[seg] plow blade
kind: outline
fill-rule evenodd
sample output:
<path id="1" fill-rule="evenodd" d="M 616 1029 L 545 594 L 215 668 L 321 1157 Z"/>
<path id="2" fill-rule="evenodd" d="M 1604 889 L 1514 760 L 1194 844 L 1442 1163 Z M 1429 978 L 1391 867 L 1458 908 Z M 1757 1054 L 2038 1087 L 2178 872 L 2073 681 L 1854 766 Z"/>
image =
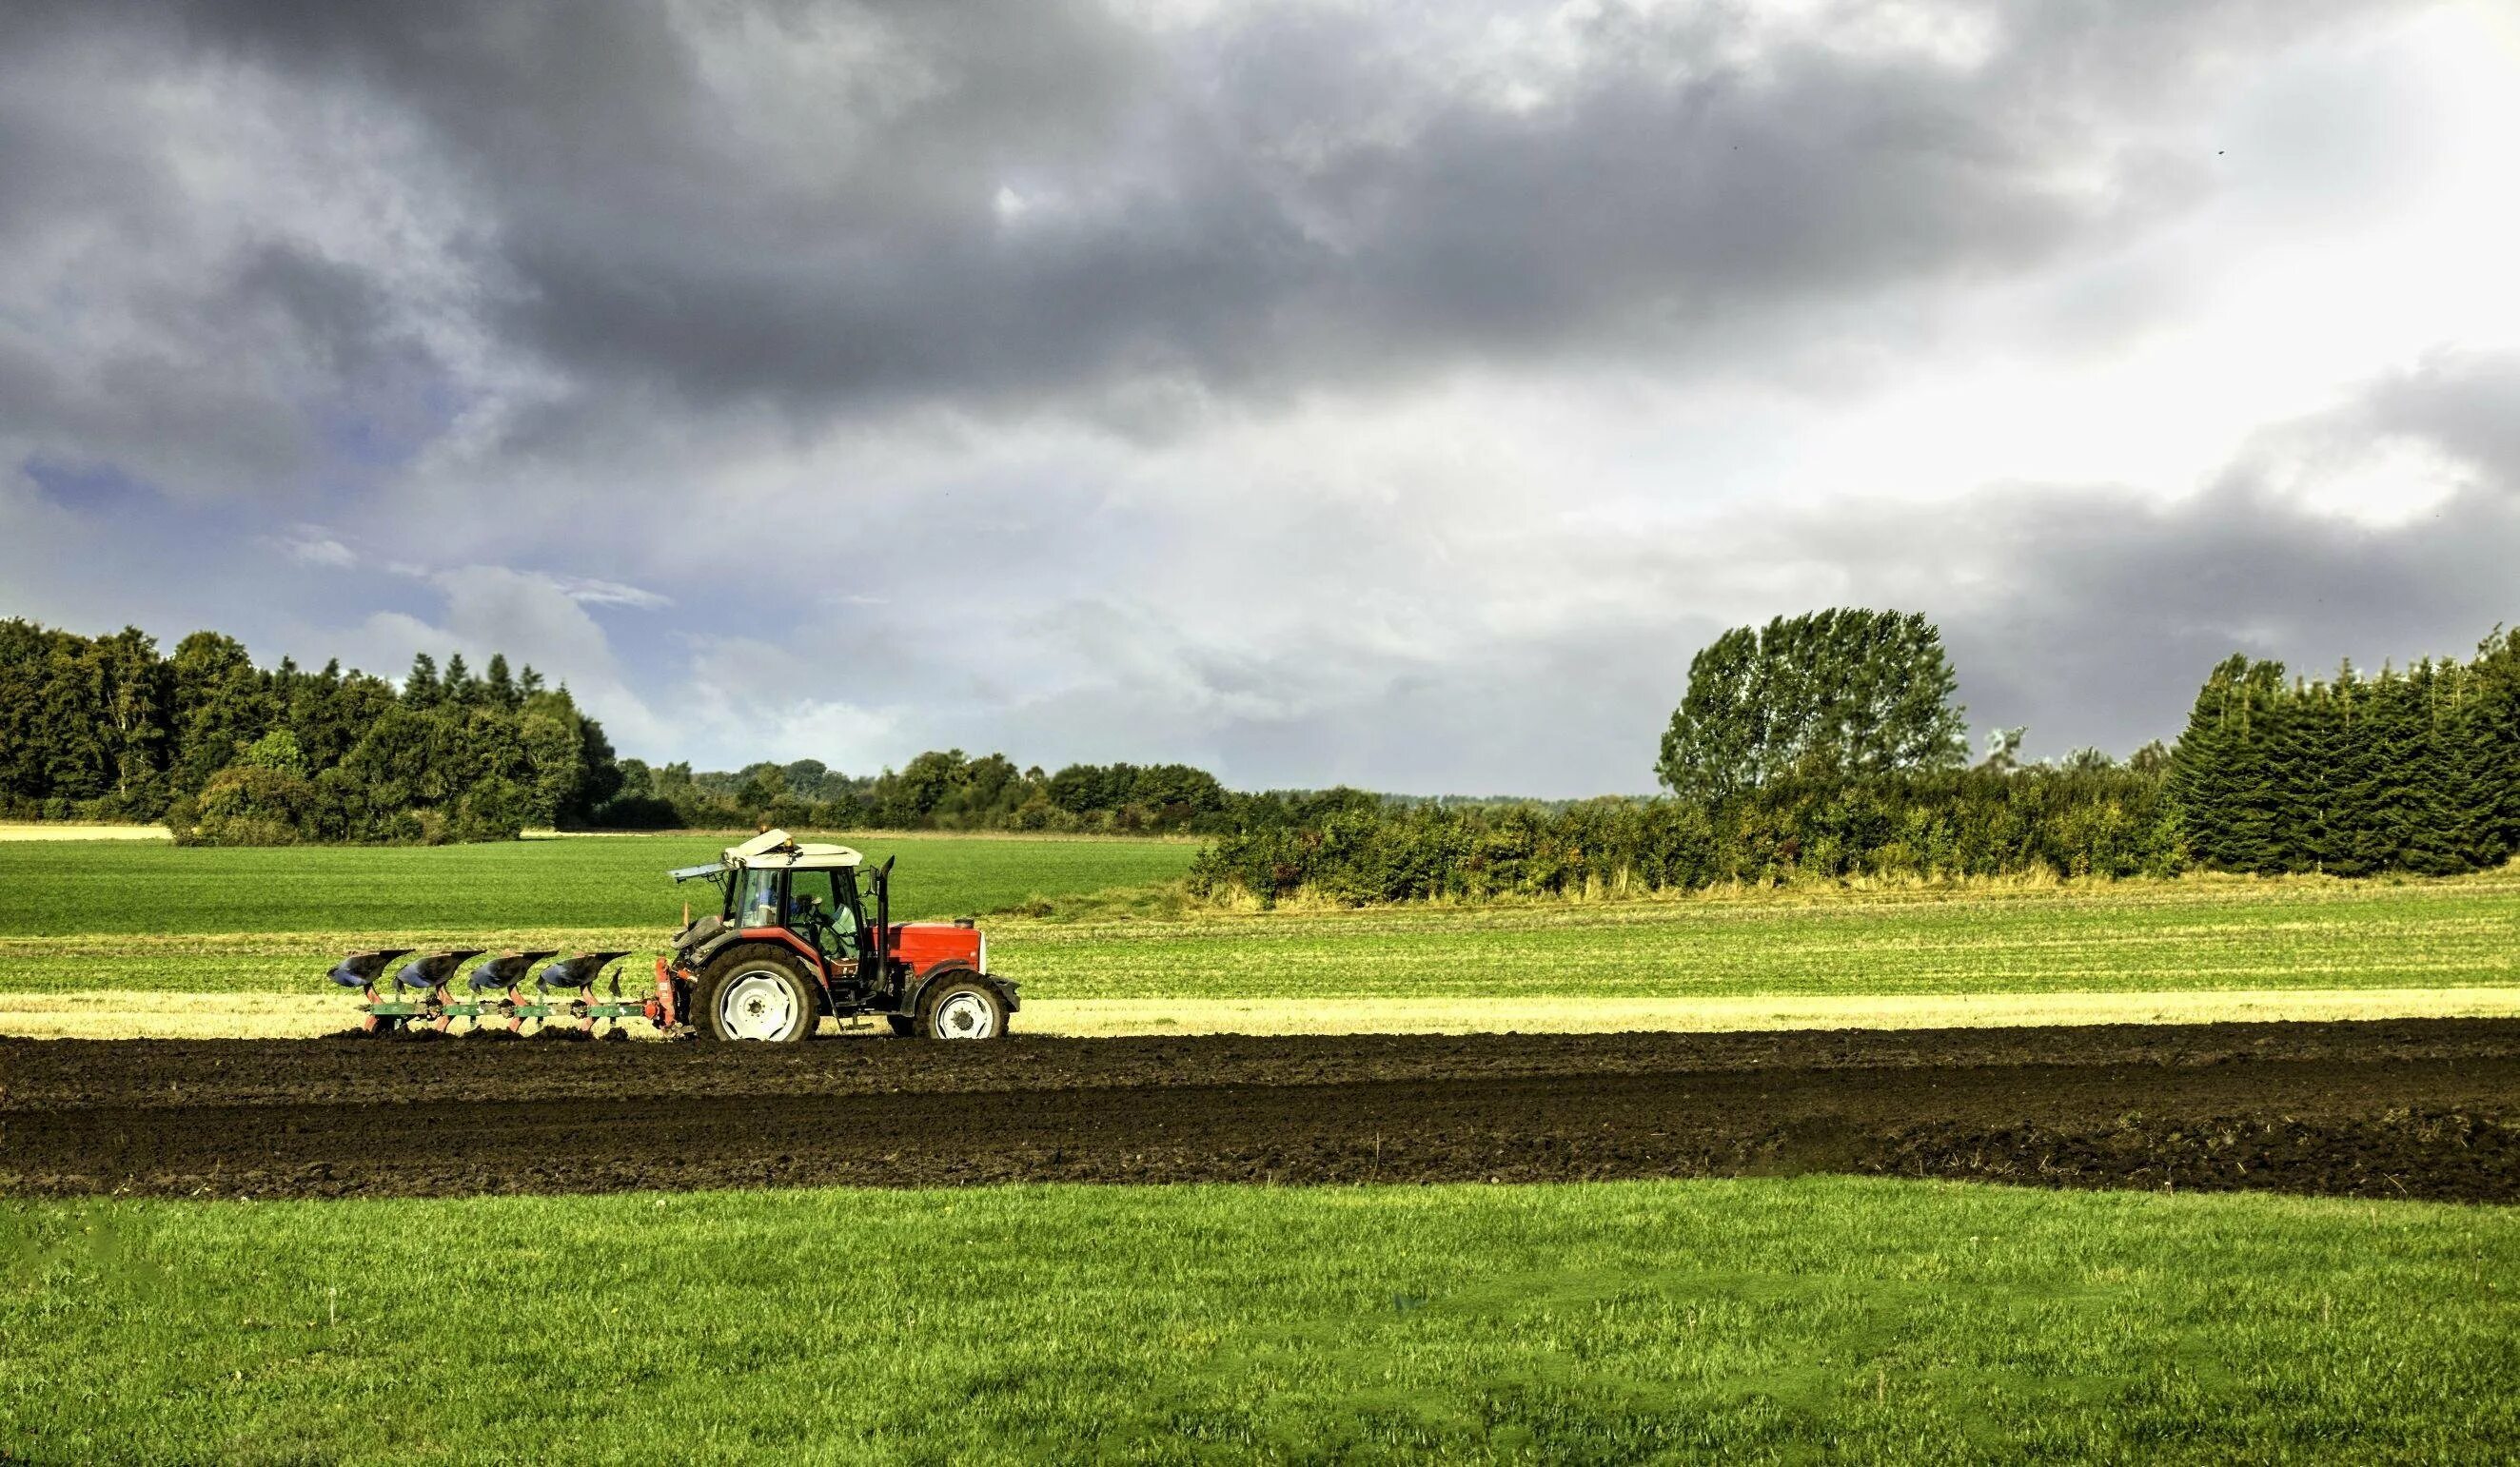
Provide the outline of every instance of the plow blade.
<path id="1" fill-rule="evenodd" d="M 331 981 L 345 988 L 371 989 L 377 978 L 393 959 L 404 956 L 413 950 L 374 950 L 351 953 L 327 975 Z"/>
<path id="2" fill-rule="evenodd" d="M 431 993 L 444 988 L 464 962 L 480 955 L 485 950 L 454 950 L 428 953 L 413 958 L 396 971 L 393 982 L 396 989 Z"/>
<path id="3" fill-rule="evenodd" d="M 513 991 L 521 983 L 534 963 L 556 956 L 558 950 L 525 952 L 510 952 L 498 954 L 475 969 L 470 980 L 470 987 L 475 994 L 494 991 Z"/>
<path id="4" fill-rule="evenodd" d="M 617 959 L 629 956 L 626 951 L 572 954 L 550 964 L 538 978 L 538 986 L 545 991 L 565 990 L 589 991 L 603 969 Z"/>

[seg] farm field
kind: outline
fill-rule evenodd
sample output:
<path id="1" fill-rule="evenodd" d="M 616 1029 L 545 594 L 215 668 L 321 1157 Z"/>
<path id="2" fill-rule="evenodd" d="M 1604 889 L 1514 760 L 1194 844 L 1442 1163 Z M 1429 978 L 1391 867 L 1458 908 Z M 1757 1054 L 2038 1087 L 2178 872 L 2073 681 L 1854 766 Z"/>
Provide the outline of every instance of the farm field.
<path id="1" fill-rule="evenodd" d="M 2076 1193 L 1829 1178 L 1515 1187 L 1029 1187 L 912 1191 L 832 1190 L 326 1203 L 17 1202 L 0 1205 L 13 1264 L 0 1286 L 0 1436 L 35 1461 L 158 1458 L 428 1462 L 487 1459 L 866 1460 L 1395 1458 L 1803 1460 L 1819 1449 L 1871 1461 L 2497 1460 L 2520 1448 L 2520 1214 L 2508 1209 L 2253 1196 Z"/>
<path id="2" fill-rule="evenodd" d="M 1691 1005 L 1750 1022 L 1860 1022 L 1872 1002 L 1890 1022 L 1985 1022 L 1951 1005 L 2001 997 L 1992 1021 L 2031 1022 L 2043 996 L 2089 1019 L 2260 1016 L 2294 993 L 2319 1015 L 2508 1012 L 2520 993 L 2520 871 L 2392 883 L 2228 878 L 1989 890 L 1737 894 L 1612 903 L 1129 915 L 1126 903 L 1079 903 L 1084 918 L 990 915 L 992 961 L 1075 1033 L 1372 1027 L 1382 1012 L 1411 1028 L 1688 1026 Z M 113 1014 L 148 1013 L 158 993 L 233 998 L 228 1015 L 334 999 L 315 980 L 345 949 L 382 945 L 658 947 L 690 895 L 662 881 L 664 867 L 709 859 L 722 837 L 610 837 L 463 848 L 240 851 L 104 844 L 0 846 L 0 1026 L 10 1023 L 9 996 L 55 996 L 18 1008 L 41 1032 L 132 1033 Z M 871 855 L 900 853 L 901 907 L 911 915 L 958 914 L 1173 880 L 1195 849 L 1180 842 L 933 836 L 864 838 Z M 220 1030 L 214 1004 L 203 1007 L 204 1032 L 301 1033 L 325 1022 L 311 1006 L 267 1029 Z M 2091 995 L 2188 996 L 2175 1003 L 2092 1006 Z"/>
<path id="3" fill-rule="evenodd" d="M 133 842 L 0 842 L 0 937 L 57 937 L 89 934 L 250 934 L 541 929 L 598 931 L 671 929 L 685 901 L 710 891 L 705 885 L 677 888 L 664 877 L 669 868 L 712 862 L 738 834 L 657 836 L 597 836 L 437 847 L 180 848 Z M 1148 839 L 911 834 L 799 834 L 850 844 L 874 862 L 899 855 L 894 894 L 900 913 L 915 917 L 975 914 L 1040 896 L 1058 897 L 1170 879 L 1185 872 L 1197 848 L 1186 842 Z"/>
<path id="4" fill-rule="evenodd" d="M 1005 929 L 1009 964 L 1019 956 L 1042 995 L 1276 998 L 1493 994 L 1675 997 L 1751 995 L 2069 993 L 2481 986 L 2520 983 L 2520 871 L 2399 885 L 2211 880 L 2023 889 L 2005 892 L 1824 893 L 1589 904 L 1216 914 L 1176 921 L 1049 923 Z"/>
<path id="5" fill-rule="evenodd" d="M 1776 1033 L 1048 1039 L 958 1045 L 880 1038 L 774 1048 L 520 1040 L 0 1043 L 0 1192 L 174 1197 L 367 1197 L 848 1184 L 902 1186 L 1044 1181 L 1556 1181 L 1821 1171 L 2063 1185 L 2272 1190 L 2438 1200 L 2520 1203 L 2520 1019 Z"/>

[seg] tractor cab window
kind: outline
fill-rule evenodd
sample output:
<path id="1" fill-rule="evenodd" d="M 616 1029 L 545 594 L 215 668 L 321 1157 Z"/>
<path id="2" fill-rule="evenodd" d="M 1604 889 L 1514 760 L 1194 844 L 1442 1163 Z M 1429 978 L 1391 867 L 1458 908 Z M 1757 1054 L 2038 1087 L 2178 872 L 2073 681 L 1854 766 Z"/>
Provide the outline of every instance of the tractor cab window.
<path id="1" fill-rule="evenodd" d="M 756 867 L 742 870 L 731 888 L 736 897 L 730 920 L 738 927 L 747 928 L 782 926 L 779 885 L 782 870 Z"/>
<path id="2" fill-rule="evenodd" d="M 825 956 L 835 959 L 849 959 L 857 956 L 858 935 L 855 907 L 846 900 L 847 891 L 833 870 L 796 870 L 790 875 L 788 927 L 811 939 Z"/>

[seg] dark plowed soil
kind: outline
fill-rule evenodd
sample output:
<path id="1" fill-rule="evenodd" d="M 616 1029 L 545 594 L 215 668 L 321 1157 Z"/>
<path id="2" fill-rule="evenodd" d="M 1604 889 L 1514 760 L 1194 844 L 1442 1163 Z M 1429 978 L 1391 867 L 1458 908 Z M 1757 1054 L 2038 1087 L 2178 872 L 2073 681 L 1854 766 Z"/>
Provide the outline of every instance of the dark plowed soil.
<path id="1" fill-rule="evenodd" d="M 884 1040 L 829 1041 L 795 1048 L 472 1042 L 0 1042 L 0 1191 L 226 1196 L 429 1195 L 844 1183 L 913 1186 L 1023 1180 L 1305 1182 L 1564 1179 L 1833 1171 L 2068 1185 L 2257 1190 L 2520 1202 L 2520 1021 L 2408 1022 L 1693 1035 L 1018 1040 L 971 1046 Z"/>

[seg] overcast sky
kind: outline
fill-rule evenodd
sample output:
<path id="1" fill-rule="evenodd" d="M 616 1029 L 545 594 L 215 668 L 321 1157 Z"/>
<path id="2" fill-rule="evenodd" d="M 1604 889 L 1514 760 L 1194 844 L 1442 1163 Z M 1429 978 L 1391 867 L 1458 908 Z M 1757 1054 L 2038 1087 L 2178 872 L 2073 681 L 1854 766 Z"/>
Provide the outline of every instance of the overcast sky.
<path id="1" fill-rule="evenodd" d="M 566 681 L 629 754 L 718 767 L 810 756 L 855 774 L 951 744 L 1033 762 L 1187 760 L 1235 783 L 1562 795 L 1642 790 L 1691 654 L 1723 627 L 1837 603 L 1920 609 L 1943 626 L 1974 730 L 2027 724 L 2034 754 L 2173 736 L 2209 665 L 2239 649 L 2314 670 L 2467 650 L 2520 602 L 2520 7 L 2318 0 L 1716 5 L 751 4 L 14 4 L 0 8 L 0 610 L 80 630 L 233 631 L 263 660 L 332 656 L 397 677 L 417 650 L 506 651 Z"/>

